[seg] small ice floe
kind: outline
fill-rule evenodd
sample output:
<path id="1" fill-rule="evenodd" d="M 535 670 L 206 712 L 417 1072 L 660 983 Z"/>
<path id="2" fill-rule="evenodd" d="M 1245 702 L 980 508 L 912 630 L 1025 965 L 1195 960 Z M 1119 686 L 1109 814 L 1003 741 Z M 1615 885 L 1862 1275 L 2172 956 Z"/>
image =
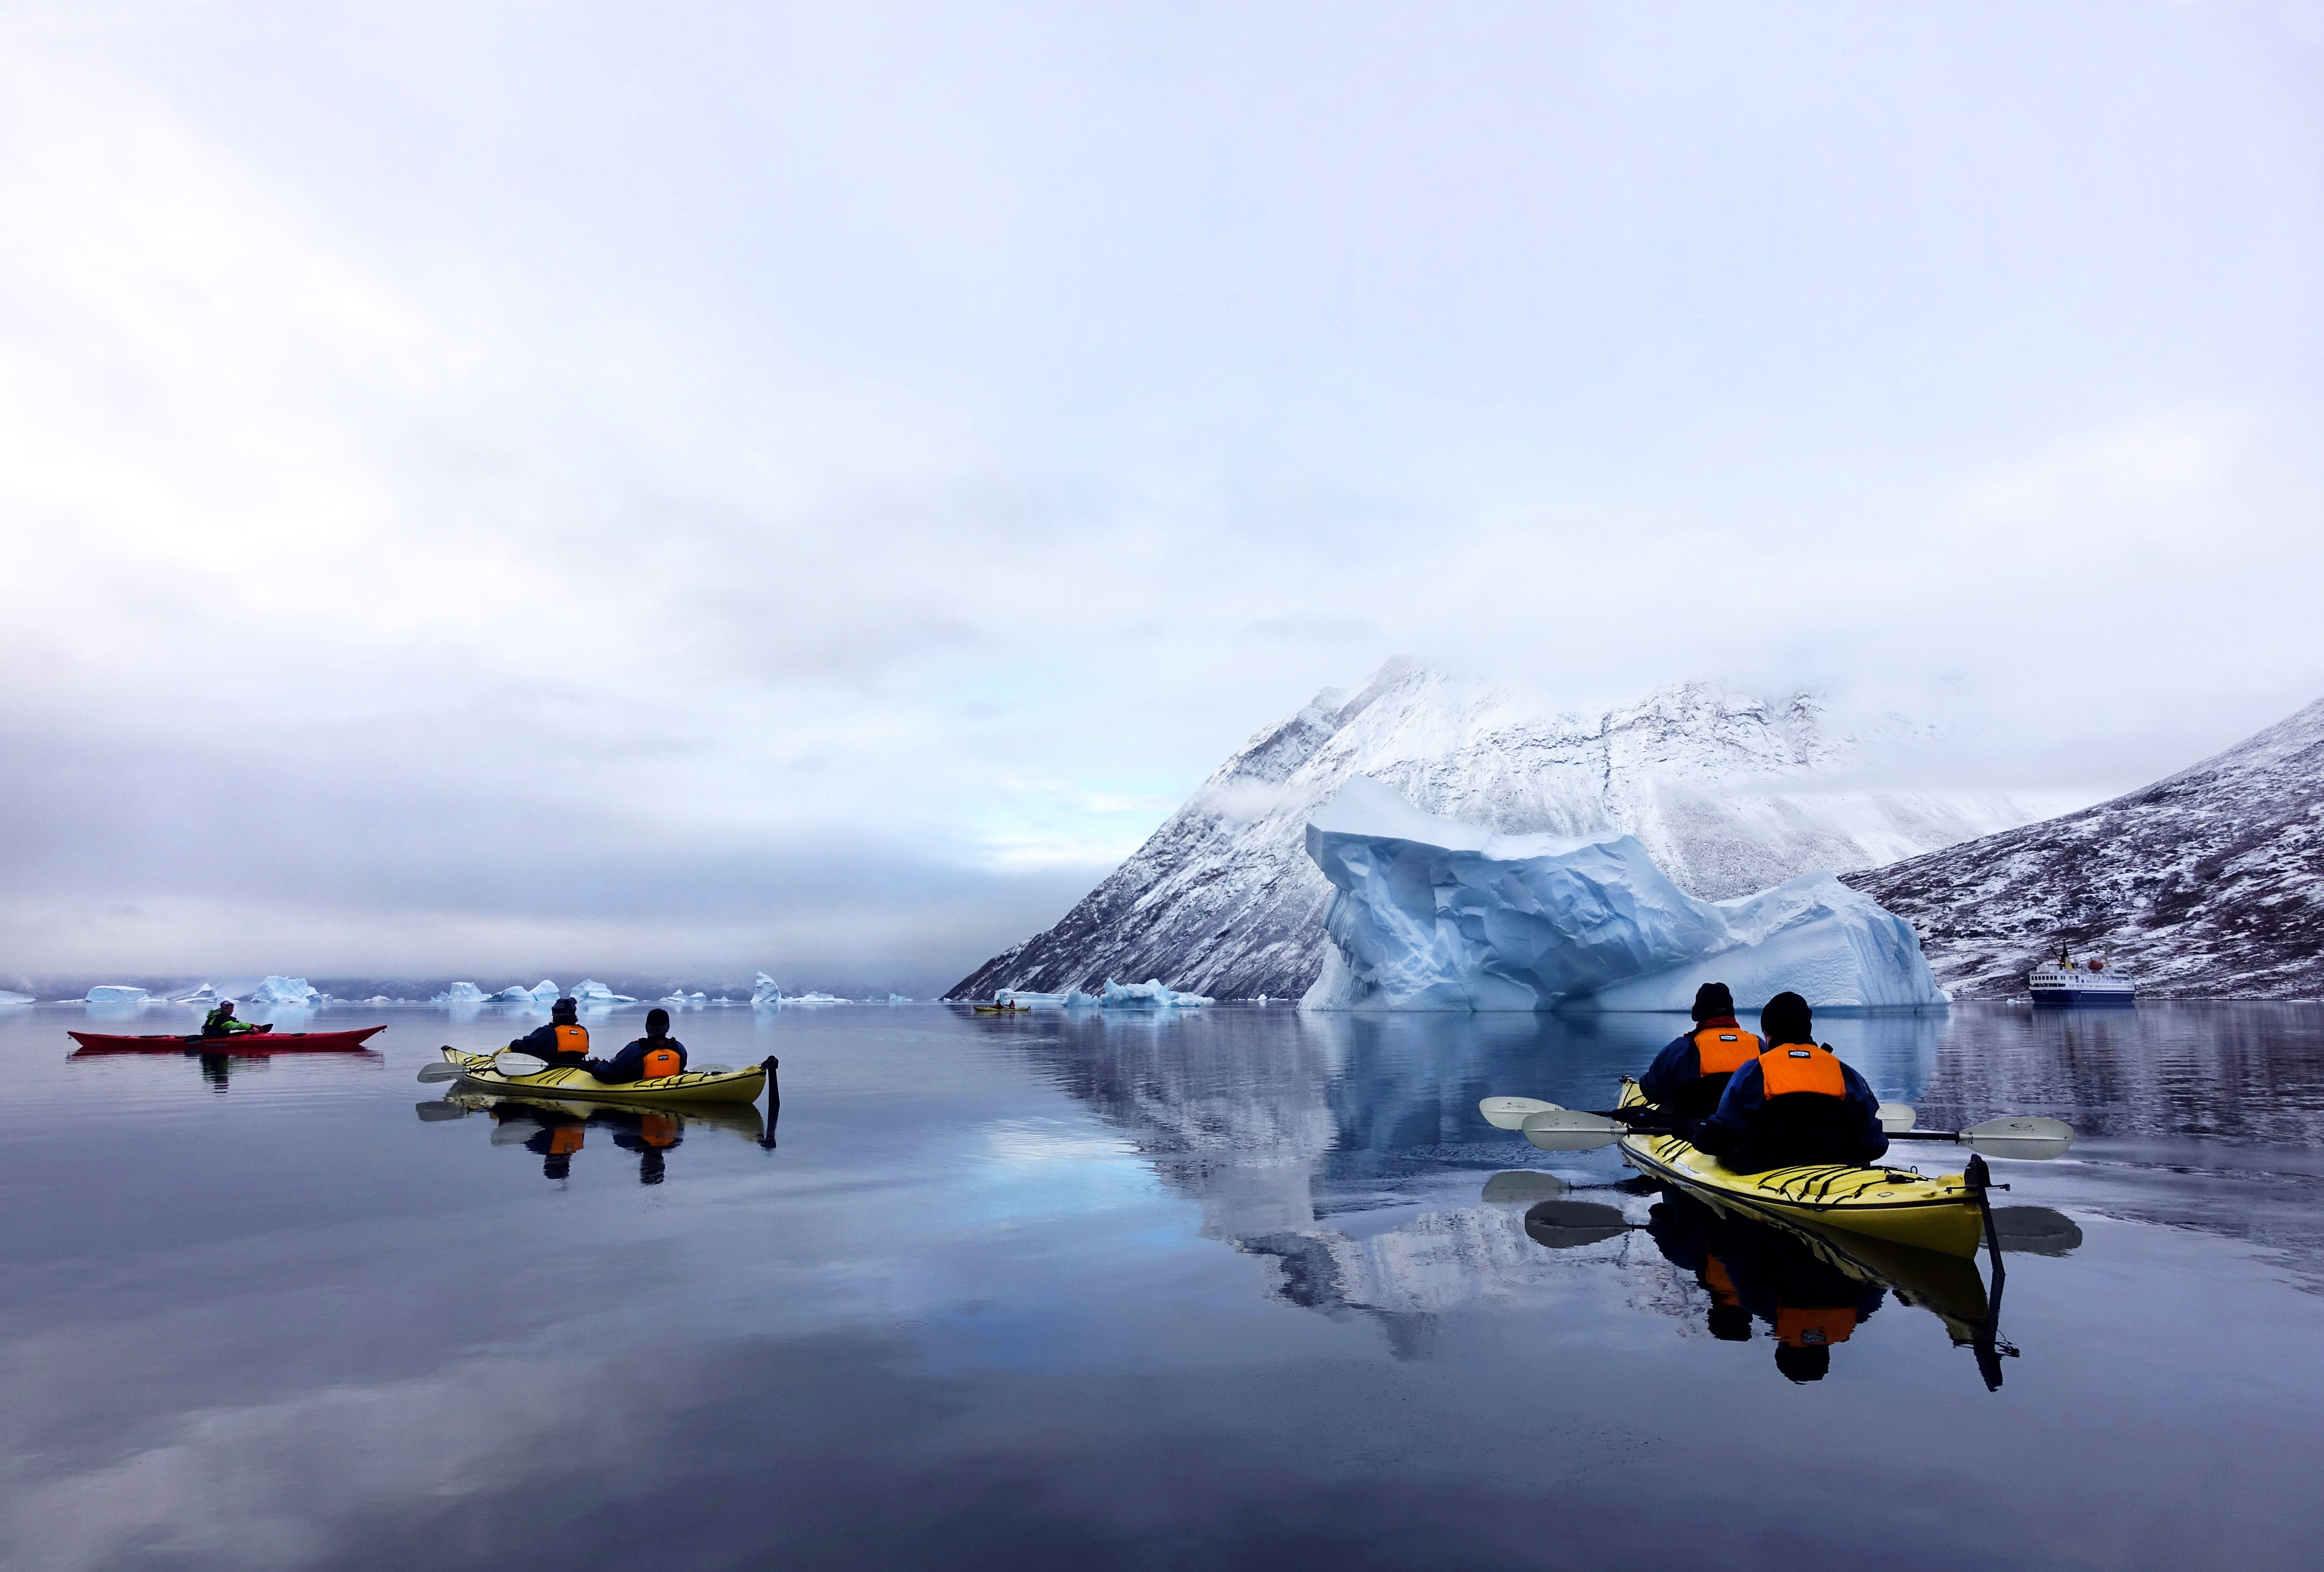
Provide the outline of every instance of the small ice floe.
<path id="1" fill-rule="evenodd" d="M 783 1001 L 784 995 L 777 981 L 761 970 L 756 974 L 752 995 L 750 1003 L 754 1007 L 778 1007 Z"/>
<path id="2" fill-rule="evenodd" d="M 807 994 L 785 996 L 780 1002 L 786 1004 L 832 1004 L 852 1003 L 848 998 L 818 992 L 811 992 Z"/>
<path id="3" fill-rule="evenodd" d="M 704 1008 L 707 1003 L 706 994 L 703 992 L 688 994 L 681 988 L 675 988 L 673 992 L 659 1000 L 658 1003 L 673 1008 Z"/>
<path id="4" fill-rule="evenodd" d="M 1167 1008 L 1205 1006 L 1214 1002 L 1209 996 L 1175 991 L 1157 980 L 1151 979 L 1142 984 L 1120 984 L 1108 978 L 1101 1002 L 1103 1008 Z"/>

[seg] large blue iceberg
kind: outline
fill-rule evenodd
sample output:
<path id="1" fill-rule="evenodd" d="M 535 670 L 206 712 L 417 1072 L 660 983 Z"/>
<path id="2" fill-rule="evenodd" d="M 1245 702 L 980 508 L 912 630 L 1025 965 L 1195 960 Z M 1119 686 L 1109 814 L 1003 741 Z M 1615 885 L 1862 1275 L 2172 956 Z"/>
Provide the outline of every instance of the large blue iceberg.
<path id="1" fill-rule="evenodd" d="M 1504 836 L 1418 810 L 1386 785 L 1357 776 L 1308 820 L 1305 847 L 1336 890 L 1324 922 L 1334 947 L 1302 1005 L 1315 1009 L 1684 1011 L 1702 981 L 1724 981 L 1747 1010 L 1782 990 L 1800 993 L 1816 1007 L 1914 1007 L 1945 1003 L 1909 924 L 1826 873 L 1807 874 L 1755 895 L 1714 903 L 1690 897 L 1659 870 L 1636 837 Z"/>

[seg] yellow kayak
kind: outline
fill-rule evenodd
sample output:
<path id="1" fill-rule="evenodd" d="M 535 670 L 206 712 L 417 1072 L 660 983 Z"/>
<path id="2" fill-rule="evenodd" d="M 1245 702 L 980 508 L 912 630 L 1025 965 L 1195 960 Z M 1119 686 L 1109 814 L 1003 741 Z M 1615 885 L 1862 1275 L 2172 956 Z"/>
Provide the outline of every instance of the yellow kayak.
<path id="1" fill-rule="evenodd" d="M 1776 1219 L 1818 1225 L 1957 1257 L 1974 1257 L 1983 1241 L 1983 1222 L 1977 1195 L 1958 1173 L 1926 1179 L 1897 1169 L 1823 1164 L 1783 1168 L 1748 1175 L 1733 1174 L 1714 1157 L 1675 1137 L 1629 1135 L 1618 1142 L 1628 1162 L 1644 1173 L 1682 1185 L 1697 1194 Z M 1626 1107 L 1646 1101 L 1636 1082 L 1626 1077 L 1619 1105 Z"/>
<path id="2" fill-rule="evenodd" d="M 468 1054 L 447 1047 L 441 1050 L 446 1060 L 460 1068 L 460 1084 L 480 1091 L 524 1094 L 558 1100 L 611 1102 L 724 1104 L 754 1103 L 766 1087 L 766 1071 L 761 1064 L 725 1071 L 696 1071 L 616 1085 L 604 1084 L 586 1070 L 567 1067 L 552 1068 L 530 1076 L 506 1076 L 493 1067 L 493 1054 Z"/>

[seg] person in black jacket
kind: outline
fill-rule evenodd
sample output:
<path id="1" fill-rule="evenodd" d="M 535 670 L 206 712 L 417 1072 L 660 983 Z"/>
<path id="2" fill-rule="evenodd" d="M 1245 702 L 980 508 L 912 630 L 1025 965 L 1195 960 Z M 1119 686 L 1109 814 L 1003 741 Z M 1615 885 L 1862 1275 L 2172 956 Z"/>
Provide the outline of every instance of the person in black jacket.
<path id="1" fill-rule="evenodd" d="M 669 1016 L 666 1010 L 657 1007 L 648 1012 L 644 1036 L 629 1043 L 609 1061 L 588 1059 L 583 1067 L 600 1081 L 611 1086 L 680 1073 L 687 1061 L 684 1044 L 669 1036 Z"/>
<path id="2" fill-rule="evenodd" d="M 1640 1079 L 1640 1089 L 1654 1106 L 1631 1113 L 1632 1122 L 1672 1123 L 1706 1118 L 1715 1111 L 1733 1072 L 1759 1055 L 1764 1046 L 1760 1038 L 1739 1028 L 1729 988 L 1722 983 L 1706 983 L 1699 988 L 1691 1013 L 1695 1026 L 1666 1044 Z"/>
<path id="3" fill-rule="evenodd" d="M 587 1030 L 577 1023 L 577 1002 L 567 996 L 557 1000 L 552 1009 L 551 1022 L 508 1043 L 507 1050 L 530 1054 L 546 1061 L 550 1067 L 578 1066 L 586 1068 L 588 1063 L 589 1036 Z"/>
<path id="4" fill-rule="evenodd" d="M 1767 1045 L 1758 1057 L 1734 1072 L 1712 1116 L 1685 1128 L 1688 1141 L 1718 1157 L 1731 1172 L 1748 1174 L 1784 1167 L 1815 1164 L 1869 1165 L 1884 1156 L 1890 1143 L 1878 1118 L 1878 1098 L 1860 1074 L 1813 1040 L 1812 1010 L 1803 996 L 1787 991 L 1770 1000 L 1761 1012 L 1761 1025 Z"/>

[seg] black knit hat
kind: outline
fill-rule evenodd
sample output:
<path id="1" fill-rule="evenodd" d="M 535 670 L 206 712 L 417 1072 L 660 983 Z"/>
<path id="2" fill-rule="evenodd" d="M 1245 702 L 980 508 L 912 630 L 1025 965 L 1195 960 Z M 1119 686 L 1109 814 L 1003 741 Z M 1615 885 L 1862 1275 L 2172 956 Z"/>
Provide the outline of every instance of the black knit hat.
<path id="1" fill-rule="evenodd" d="M 1727 985 L 1714 982 L 1702 985 L 1698 989 L 1692 1009 L 1692 1018 L 1698 1022 L 1716 1017 L 1734 1015 L 1735 1008 L 1731 994 Z"/>
<path id="2" fill-rule="evenodd" d="M 1812 1009 L 1803 996 L 1794 992 L 1784 992 L 1773 997 L 1762 1007 L 1760 1022 L 1762 1034 L 1771 1044 L 1808 1043 L 1813 1042 Z"/>
<path id="3" fill-rule="evenodd" d="M 577 1002 L 570 996 L 558 999 L 552 1008 L 552 1021 L 577 1021 Z"/>
<path id="4" fill-rule="evenodd" d="M 667 1009 L 657 1007 L 650 1010 L 645 1019 L 645 1030 L 647 1037 L 650 1039 L 663 1038 L 668 1035 L 670 1021 Z"/>

